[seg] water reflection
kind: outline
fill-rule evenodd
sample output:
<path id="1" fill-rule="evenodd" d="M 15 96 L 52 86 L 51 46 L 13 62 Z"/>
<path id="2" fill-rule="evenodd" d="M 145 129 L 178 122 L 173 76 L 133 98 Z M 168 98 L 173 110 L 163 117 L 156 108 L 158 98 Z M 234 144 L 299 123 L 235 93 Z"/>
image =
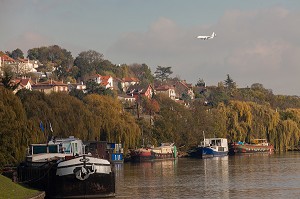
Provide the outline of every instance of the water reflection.
<path id="1" fill-rule="evenodd" d="M 139 163 L 134 164 L 130 163 L 126 163 L 116 168 L 116 198 L 157 198 L 161 199 L 184 198 L 255 198 L 299 198 L 300 190 L 300 152 L 283 154 L 234 156 L 206 159 L 195 159 L 181 158 L 176 161 L 163 161 Z"/>

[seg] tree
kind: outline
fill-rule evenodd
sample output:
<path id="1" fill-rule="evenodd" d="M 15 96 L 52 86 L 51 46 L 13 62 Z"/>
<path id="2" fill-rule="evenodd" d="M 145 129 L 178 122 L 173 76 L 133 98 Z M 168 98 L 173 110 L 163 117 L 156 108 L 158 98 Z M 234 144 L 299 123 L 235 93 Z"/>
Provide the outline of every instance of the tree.
<path id="1" fill-rule="evenodd" d="M 30 133 L 27 127 L 27 120 L 26 116 L 25 111 L 19 98 L 16 96 L 9 90 L 0 87 L 0 167 L 5 165 L 12 164 L 14 165 L 23 160 L 26 154 L 26 149 L 27 145 L 30 140 Z"/>
<path id="2" fill-rule="evenodd" d="M 197 80 L 196 86 L 201 87 L 205 87 L 206 85 L 206 84 L 204 80 L 199 78 L 198 82 Z"/>
<path id="3" fill-rule="evenodd" d="M 233 80 L 229 75 L 228 73 L 227 75 L 227 79 L 224 81 L 225 85 L 229 90 L 234 89 L 236 88 L 236 84 Z"/>
<path id="4" fill-rule="evenodd" d="M 97 67 L 103 62 L 103 54 L 93 50 L 87 50 L 89 51 L 84 51 L 79 54 L 74 61 L 74 65 L 78 67 L 79 71 L 79 75 L 80 79 L 84 81 L 87 80 L 88 76 L 96 72 Z"/>
<path id="5" fill-rule="evenodd" d="M 58 79 L 62 79 L 68 76 L 68 70 L 73 64 L 74 59 L 73 58 L 71 52 L 64 49 L 57 45 L 53 45 L 53 46 L 29 49 L 27 53 L 28 54 L 27 58 L 32 59 L 39 60 L 46 68 L 50 68 L 50 71 L 47 72 L 52 72 L 53 67 L 54 68 L 54 72 L 58 78 Z"/>
<path id="6" fill-rule="evenodd" d="M 120 101 L 117 99 L 107 96 L 92 94 L 87 96 L 83 99 L 88 108 L 92 113 L 95 119 L 95 123 L 92 127 L 95 129 L 96 135 L 100 140 L 112 142 L 124 143 L 123 146 L 128 147 L 135 147 L 140 135 L 140 130 L 133 117 L 133 116 L 128 113 L 122 111 L 122 107 Z"/>
<path id="7" fill-rule="evenodd" d="M 1 78 L 1 82 L 5 88 L 13 91 L 19 86 L 20 82 L 16 83 L 12 82 L 12 80 L 14 76 L 13 72 L 12 72 L 11 68 L 7 67 L 4 67 L 3 76 Z"/>
<path id="8" fill-rule="evenodd" d="M 171 71 L 171 67 L 166 67 L 158 66 L 156 69 L 155 73 L 154 71 L 155 77 L 156 79 L 162 81 L 162 82 L 168 79 L 169 77 L 173 72 Z"/>
<path id="9" fill-rule="evenodd" d="M 145 64 L 133 64 L 129 66 L 130 71 L 131 70 L 135 77 L 137 77 L 140 81 L 140 83 L 144 85 L 149 85 L 147 84 L 153 83 L 154 78 L 149 67 Z"/>
<path id="10" fill-rule="evenodd" d="M 93 94 L 106 95 L 115 96 L 115 93 L 110 89 L 108 89 L 92 80 L 90 80 L 86 82 L 86 90 L 87 94 Z"/>
<path id="11" fill-rule="evenodd" d="M 12 51 L 13 52 L 6 51 L 5 54 L 14 59 L 20 58 L 24 58 L 24 53 L 18 48 Z"/>
<path id="12" fill-rule="evenodd" d="M 11 54 L 11 57 L 14 59 L 20 58 L 24 58 L 24 53 L 22 51 L 22 49 L 21 51 L 18 47 L 17 49 L 13 50 Z"/>

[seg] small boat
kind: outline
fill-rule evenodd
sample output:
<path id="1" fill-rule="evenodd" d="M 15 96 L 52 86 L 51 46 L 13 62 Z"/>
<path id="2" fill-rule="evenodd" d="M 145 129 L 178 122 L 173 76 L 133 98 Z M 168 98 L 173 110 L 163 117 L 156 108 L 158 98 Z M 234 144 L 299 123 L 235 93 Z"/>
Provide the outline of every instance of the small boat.
<path id="1" fill-rule="evenodd" d="M 110 162 L 105 159 L 92 157 L 91 155 L 86 154 L 82 140 L 72 137 L 61 139 L 54 139 L 45 144 L 34 144 L 30 145 L 29 154 L 24 162 L 19 165 L 17 169 L 18 175 L 18 181 L 37 189 L 45 191 L 47 198 L 84 198 L 115 197 L 115 179 L 114 170 Z"/>
<path id="2" fill-rule="evenodd" d="M 173 144 L 175 143 L 162 143 L 161 146 L 153 148 L 151 152 L 154 159 L 171 159 L 176 158 L 178 154 L 177 149 L 177 147 Z"/>
<path id="3" fill-rule="evenodd" d="M 226 138 L 204 138 L 204 141 L 197 147 L 189 151 L 188 152 L 188 153 L 190 157 L 199 158 L 207 158 L 216 157 L 227 156 L 228 154 L 228 143 Z"/>
<path id="4" fill-rule="evenodd" d="M 229 152 L 230 155 L 240 154 L 251 153 L 273 153 L 274 151 L 274 146 L 269 143 L 268 143 L 266 139 L 253 139 L 250 144 L 242 142 L 235 142 L 230 145 Z"/>
<path id="5" fill-rule="evenodd" d="M 174 143 L 162 143 L 161 146 L 157 147 L 152 147 L 140 148 L 133 150 L 130 151 L 130 157 L 132 162 L 137 162 L 153 160 L 160 159 L 176 159 L 178 154 L 176 146 L 175 147 Z"/>

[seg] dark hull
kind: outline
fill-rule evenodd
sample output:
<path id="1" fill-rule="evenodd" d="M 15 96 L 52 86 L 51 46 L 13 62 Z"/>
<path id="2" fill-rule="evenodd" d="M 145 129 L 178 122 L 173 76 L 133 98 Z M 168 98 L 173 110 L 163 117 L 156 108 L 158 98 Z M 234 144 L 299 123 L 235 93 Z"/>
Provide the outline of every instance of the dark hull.
<path id="1" fill-rule="evenodd" d="M 199 158 L 204 159 L 204 158 L 221 157 L 226 156 L 228 155 L 228 151 L 215 151 L 209 148 L 205 147 L 198 147 L 194 149 L 189 152 L 189 156 L 193 158 Z"/>
<path id="2" fill-rule="evenodd" d="M 274 151 L 274 147 L 271 145 L 267 146 L 263 146 L 247 144 L 243 145 L 239 144 L 232 144 L 229 149 L 229 154 L 231 155 L 242 154 L 259 153 L 273 153 Z"/>
<path id="3" fill-rule="evenodd" d="M 37 189 L 41 190 L 46 192 L 46 198 L 92 198 L 111 197 L 115 196 L 115 180 L 114 171 L 108 174 L 100 173 L 95 173 L 91 175 L 85 180 L 80 180 L 76 178 L 74 174 L 61 176 L 56 175 L 57 164 L 53 163 L 50 163 L 43 166 L 29 166 L 23 165 L 18 167 L 18 178 L 19 182 L 26 184 L 31 187 Z"/>
<path id="4" fill-rule="evenodd" d="M 50 188 L 46 191 L 46 195 L 50 198 L 94 198 L 107 197 L 111 197 L 115 196 L 114 176 L 113 173 L 109 174 L 100 174 L 96 173 L 92 175 L 86 180 L 82 181 L 76 179 L 74 175 L 60 176 L 56 176 Z"/>

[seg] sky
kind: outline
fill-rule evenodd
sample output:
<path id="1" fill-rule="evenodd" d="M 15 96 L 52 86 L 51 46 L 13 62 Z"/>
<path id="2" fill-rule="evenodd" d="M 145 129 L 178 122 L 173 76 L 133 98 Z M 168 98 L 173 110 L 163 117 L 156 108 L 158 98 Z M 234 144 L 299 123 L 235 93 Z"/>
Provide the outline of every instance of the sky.
<path id="1" fill-rule="evenodd" d="M 105 58 L 115 64 L 147 64 L 154 74 L 157 66 L 170 67 L 173 72 L 172 77 L 177 77 L 195 85 L 199 79 L 203 79 L 209 87 L 215 85 L 227 78 L 227 73 L 234 80 L 239 88 L 250 87 L 255 83 L 260 83 L 267 89 L 271 89 L 274 94 L 285 95 L 300 95 L 300 0 L 294 0 L 225 0 L 108 0 L 0 0 L 0 51 L 12 51 L 19 48 L 26 54 L 29 49 L 45 46 L 57 45 L 71 52 L 75 59 L 81 51 L 94 50 L 103 54 Z M 195 38 L 199 35 L 211 35 L 214 31 L 217 37 L 209 40 L 202 40 Z"/>

